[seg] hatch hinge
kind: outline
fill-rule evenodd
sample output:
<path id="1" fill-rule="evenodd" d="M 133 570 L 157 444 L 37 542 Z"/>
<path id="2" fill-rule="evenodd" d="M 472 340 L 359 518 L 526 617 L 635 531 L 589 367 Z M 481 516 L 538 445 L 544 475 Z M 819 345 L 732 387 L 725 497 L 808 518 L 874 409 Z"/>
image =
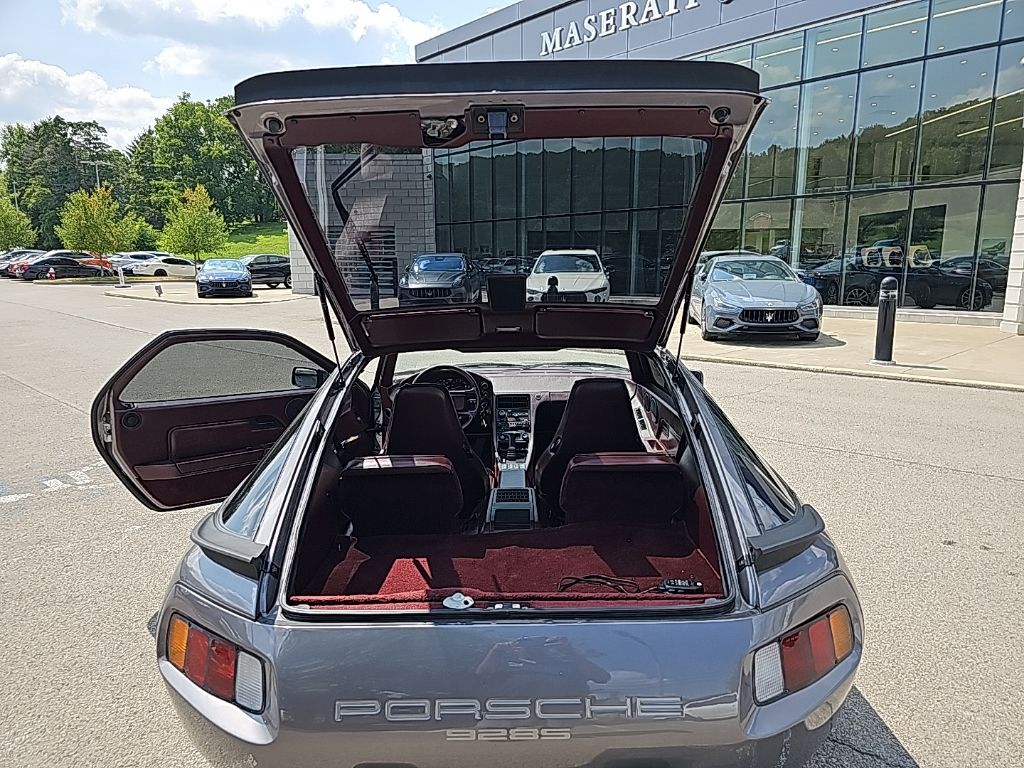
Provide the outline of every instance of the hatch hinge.
<path id="1" fill-rule="evenodd" d="M 737 572 L 741 572 L 748 567 L 753 567 L 755 564 L 754 558 L 750 555 L 746 555 L 737 559 L 736 562 Z"/>

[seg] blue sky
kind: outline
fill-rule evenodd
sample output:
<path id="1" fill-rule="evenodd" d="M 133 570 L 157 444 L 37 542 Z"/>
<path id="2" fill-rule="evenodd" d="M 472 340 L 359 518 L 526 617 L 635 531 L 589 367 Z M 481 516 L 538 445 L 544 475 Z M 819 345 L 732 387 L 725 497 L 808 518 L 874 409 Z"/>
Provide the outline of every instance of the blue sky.
<path id="1" fill-rule="evenodd" d="M 281 69 L 411 61 L 414 44 L 512 2 L 508 0 L 279 0 L 0 0 L 0 123 L 31 122 L 58 112 L 69 119 L 97 120 L 108 128 L 110 142 L 123 147 L 184 91 L 204 100 L 229 93 L 236 82 L 256 73 Z"/>

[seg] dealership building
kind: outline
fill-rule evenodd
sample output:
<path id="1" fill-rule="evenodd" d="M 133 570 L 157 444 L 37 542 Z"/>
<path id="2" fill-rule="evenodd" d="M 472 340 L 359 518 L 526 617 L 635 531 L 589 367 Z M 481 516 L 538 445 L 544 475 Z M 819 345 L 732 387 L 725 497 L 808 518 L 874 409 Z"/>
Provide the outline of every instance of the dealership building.
<path id="1" fill-rule="evenodd" d="M 1024 134 L 1024 0 L 640 0 L 618 3 L 608 0 L 523 0 L 418 45 L 415 56 L 420 63 L 568 59 L 679 59 L 733 62 L 756 70 L 770 105 L 755 130 L 706 244 L 709 251 L 749 248 L 785 259 L 795 268 L 838 276 L 830 300 L 838 314 L 866 312 L 861 280 L 846 279 L 851 264 L 883 263 L 890 272 L 902 270 L 902 304 L 911 319 L 995 325 L 1010 333 L 1024 333 L 1024 204 L 1020 193 Z M 567 141 L 545 143 L 538 154 L 573 181 L 572 195 L 540 195 L 540 207 L 502 206 L 500 184 L 517 166 L 515 152 L 434 152 L 399 179 L 433 223 L 431 234 L 416 241 L 425 252 L 458 250 L 477 258 L 535 256 L 544 248 L 583 247 L 637 254 L 663 252 L 679 220 L 670 209 L 626 191 L 608 167 L 609 147 L 591 154 Z M 324 157 L 303 158 L 310 198 L 323 199 Z M 309 267 L 295 258 L 295 290 L 313 289 Z M 635 175 L 650 156 L 637 145 L 628 148 Z M 394 253 L 400 269 L 411 255 Z M 656 156 L 668 163 L 667 144 Z M 393 223 L 379 222 L 385 234 Z M 538 162 L 534 153 L 521 162 Z"/>

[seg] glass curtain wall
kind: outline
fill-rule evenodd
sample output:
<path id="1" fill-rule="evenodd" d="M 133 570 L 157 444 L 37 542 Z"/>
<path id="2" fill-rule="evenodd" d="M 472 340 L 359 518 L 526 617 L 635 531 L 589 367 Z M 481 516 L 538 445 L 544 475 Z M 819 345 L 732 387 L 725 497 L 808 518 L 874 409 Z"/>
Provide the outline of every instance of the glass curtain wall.
<path id="1" fill-rule="evenodd" d="M 713 226 L 707 250 L 750 248 L 786 259 L 822 290 L 826 303 L 872 304 L 882 278 L 897 277 L 904 306 L 967 311 L 1002 312 L 1024 145 L 1024 0 L 922 0 L 708 54 L 707 60 L 737 62 L 758 71 L 770 103 L 733 178 L 726 201 Z"/>

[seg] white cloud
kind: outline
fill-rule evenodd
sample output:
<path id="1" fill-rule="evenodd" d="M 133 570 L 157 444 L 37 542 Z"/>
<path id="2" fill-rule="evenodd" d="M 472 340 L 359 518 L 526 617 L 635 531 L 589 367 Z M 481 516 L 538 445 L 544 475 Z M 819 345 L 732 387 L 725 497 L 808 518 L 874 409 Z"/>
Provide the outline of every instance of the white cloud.
<path id="1" fill-rule="evenodd" d="M 319 30 L 342 29 L 356 42 L 370 35 L 382 37 L 386 55 L 393 59 L 412 60 L 415 45 L 443 31 L 437 23 L 419 21 L 406 16 L 395 6 L 383 1 L 372 7 L 366 0 L 61 0 L 63 20 L 86 31 L 127 34 L 151 34 L 189 42 L 182 33 L 191 24 L 216 26 L 243 23 L 262 30 L 278 28 L 288 22 L 300 20 Z"/>
<path id="2" fill-rule="evenodd" d="M 57 66 L 11 54 L 0 55 L 0 112 L 8 122 L 31 122 L 58 114 L 69 120 L 80 121 L 97 120 L 107 129 L 110 142 L 116 146 L 124 147 L 140 132 L 150 125 L 173 103 L 173 99 L 158 97 L 141 88 L 129 86 L 113 87 L 97 74 L 89 71 L 71 74 Z"/>
<path id="3" fill-rule="evenodd" d="M 208 54 L 196 46 L 176 44 L 163 48 L 153 60 L 145 65 L 147 69 L 155 67 L 163 75 L 173 75 L 187 77 L 193 77 L 207 73 L 209 66 Z"/>

